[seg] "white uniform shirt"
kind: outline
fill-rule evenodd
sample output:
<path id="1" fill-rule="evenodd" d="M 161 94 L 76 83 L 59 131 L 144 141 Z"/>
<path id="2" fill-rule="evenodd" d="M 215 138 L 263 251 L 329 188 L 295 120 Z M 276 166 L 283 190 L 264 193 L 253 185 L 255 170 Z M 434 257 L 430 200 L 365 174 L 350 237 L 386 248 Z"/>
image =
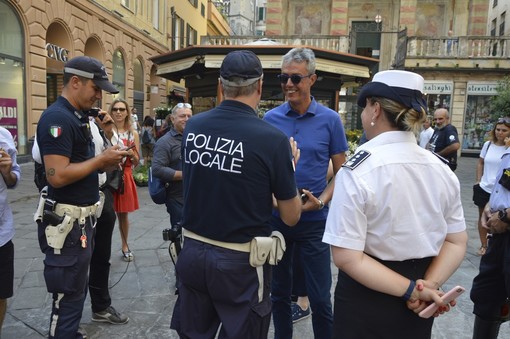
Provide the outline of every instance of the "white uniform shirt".
<path id="1" fill-rule="evenodd" d="M 480 187 L 487 192 L 491 193 L 493 189 L 501 162 L 501 159 L 507 148 L 503 145 L 499 146 L 487 141 L 483 146 L 479 156 L 484 159 L 483 175 L 480 181 Z"/>
<path id="2" fill-rule="evenodd" d="M 383 133 L 362 145 L 357 149 L 369 151 L 371 155 L 353 169 L 343 166 L 336 176 L 334 192 L 326 225 L 323 241 L 334 246 L 361 251 L 383 260 L 405 260 L 437 256 L 447 234 L 460 232 L 466 229 L 463 210 L 460 198 L 460 185 L 457 177 L 449 168 L 430 152 L 418 146 L 412 132 L 396 132 Z"/>
<path id="3" fill-rule="evenodd" d="M 427 144 L 432 136 L 434 132 L 434 128 L 430 127 L 428 129 L 421 131 L 420 135 L 420 139 L 419 143 L 420 147 L 425 148 Z"/>

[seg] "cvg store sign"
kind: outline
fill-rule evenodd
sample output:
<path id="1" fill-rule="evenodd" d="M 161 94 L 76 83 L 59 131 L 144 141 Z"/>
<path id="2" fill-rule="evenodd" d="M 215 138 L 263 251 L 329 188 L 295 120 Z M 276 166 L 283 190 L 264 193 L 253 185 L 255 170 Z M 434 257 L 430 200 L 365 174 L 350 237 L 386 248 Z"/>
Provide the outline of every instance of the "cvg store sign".
<path id="1" fill-rule="evenodd" d="M 68 58 L 69 51 L 62 47 L 49 43 L 46 44 L 47 56 L 48 58 L 56 60 L 62 62 L 67 62 Z"/>

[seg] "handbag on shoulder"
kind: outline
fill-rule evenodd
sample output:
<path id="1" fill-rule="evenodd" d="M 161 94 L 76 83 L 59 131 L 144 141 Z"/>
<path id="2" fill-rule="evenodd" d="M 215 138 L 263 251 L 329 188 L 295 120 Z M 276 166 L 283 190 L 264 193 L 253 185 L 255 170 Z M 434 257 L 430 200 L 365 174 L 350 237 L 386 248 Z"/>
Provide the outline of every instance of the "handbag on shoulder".
<path id="1" fill-rule="evenodd" d="M 124 192 L 124 168 L 120 169 L 117 169 L 107 173 L 107 177 L 108 185 L 112 191 L 117 193 L 119 194 L 123 194 Z"/>

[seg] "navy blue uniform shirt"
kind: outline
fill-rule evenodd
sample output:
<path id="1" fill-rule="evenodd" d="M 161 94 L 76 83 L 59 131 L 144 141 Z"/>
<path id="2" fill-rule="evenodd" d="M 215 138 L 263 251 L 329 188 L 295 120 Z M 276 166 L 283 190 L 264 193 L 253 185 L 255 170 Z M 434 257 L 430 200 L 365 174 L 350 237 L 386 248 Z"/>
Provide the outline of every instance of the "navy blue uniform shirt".
<path id="1" fill-rule="evenodd" d="M 94 147 L 88 123 L 88 117 L 74 108 L 65 97 L 60 96 L 57 101 L 47 108 L 43 113 L 37 127 L 37 139 L 43 161 L 45 155 L 60 155 L 69 158 L 71 163 L 77 163 L 82 162 L 94 157 Z M 84 178 L 73 183 L 60 188 L 55 188 L 50 185 L 48 187 L 48 197 L 60 203 L 64 203 L 81 206 L 91 205 L 99 201 L 98 172 L 92 172 Z"/>
<path id="2" fill-rule="evenodd" d="M 267 236 L 272 232 L 269 223 L 272 211 L 272 192 L 278 200 L 287 200 L 296 196 L 296 188 L 291 151 L 288 139 L 281 131 L 258 118 L 254 109 L 238 101 L 225 100 L 217 107 L 207 112 L 193 116 L 187 123 L 183 136 L 182 152 L 184 201 L 183 220 L 183 227 L 193 232 L 211 239 L 228 242 L 241 243 L 250 241 L 254 236 Z"/>

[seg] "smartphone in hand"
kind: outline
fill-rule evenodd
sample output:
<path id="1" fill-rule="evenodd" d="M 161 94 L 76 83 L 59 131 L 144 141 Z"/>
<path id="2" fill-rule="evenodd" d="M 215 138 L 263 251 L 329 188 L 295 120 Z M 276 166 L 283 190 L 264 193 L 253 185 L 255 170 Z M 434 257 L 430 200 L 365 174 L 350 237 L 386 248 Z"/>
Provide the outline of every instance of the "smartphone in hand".
<path id="1" fill-rule="evenodd" d="M 456 286 L 442 296 L 441 298 L 445 303 L 449 303 L 451 301 L 455 299 L 462 294 L 465 290 L 466 289 L 461 286 Z M 432 316 L 437 310 L 440 307 L 434 302 L 433 301 L 430 305 L 419 313 L 419 316 L 423 318 L 428 318 Z"/>

